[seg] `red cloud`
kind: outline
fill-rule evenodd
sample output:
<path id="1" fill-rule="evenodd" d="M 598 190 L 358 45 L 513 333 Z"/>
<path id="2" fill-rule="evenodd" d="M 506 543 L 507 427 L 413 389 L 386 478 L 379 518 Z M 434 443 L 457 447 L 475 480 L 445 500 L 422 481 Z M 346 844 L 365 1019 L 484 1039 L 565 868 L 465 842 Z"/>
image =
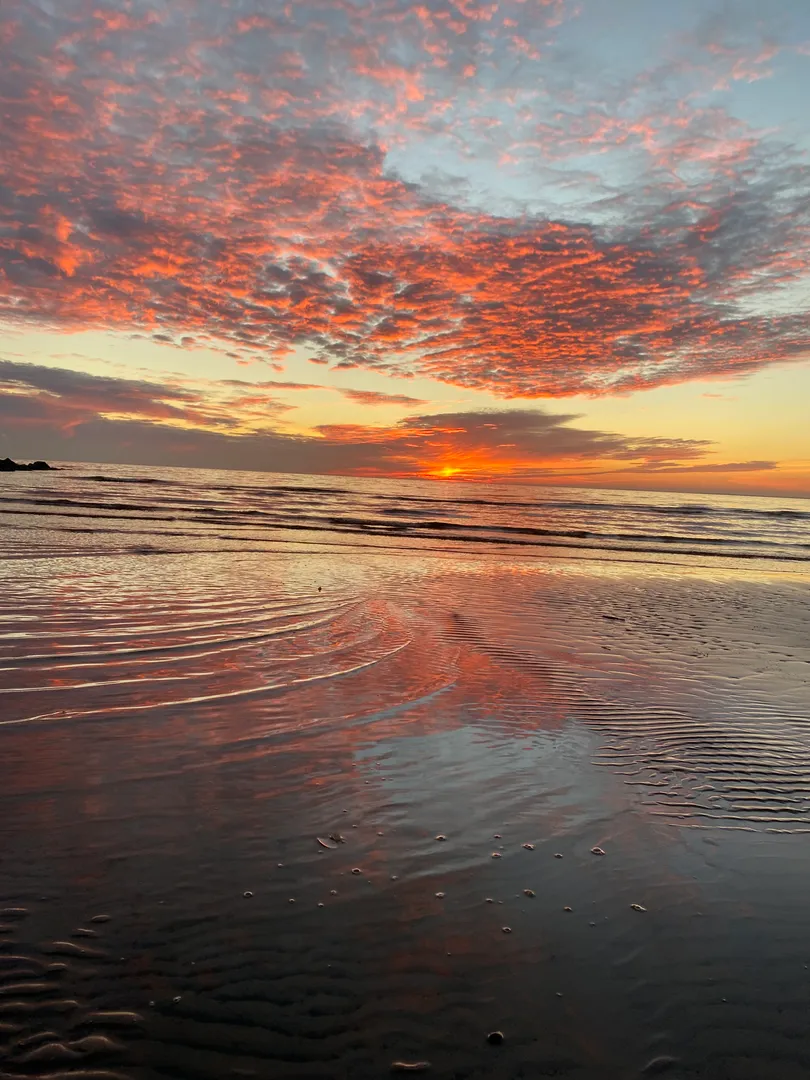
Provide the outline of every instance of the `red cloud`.
<path id="1" fill-rule="evenodd" d="M 480 5 L 439 0 L 290 5 L 270 2 L 261 17 L 199 1 L 156 9 L 146 0 L 111 3 L 91 15 L 82 0 L 63 0 L 54 16 L 20 0 L 8 0 L 8 31 L 0 41 L 5 136 L 0 167 L 0 316 L 14 322 L 146 330 L 180 345 L 215 341 L 257 350 L 272 363 L 303 345 L 314 362 L 423 375 L 509 397 L 603 393 L 747 371 L 804 355 L 810 347 L 810 316 L 770 305 L 779 290 L 810 273 L 810 176 L 806 165 L 714 104 L 697 106 L 693 97 L 723 79 L 749 78 L 778 56 L 772 45 L 725 46 L 714 37 L 701 44 L 695 61 L 637 75 L 626 92 L 597 107 L 584 100 L 542 111 L 537 92 L 561 3 Z M 598 179 L 611 201 L 568 215 L 485 211 L 453 187 L 407 182 L 390 166 L 391 152 L 439 137 L 459 154 L 560 169 L 553 181 L 564 189 L 597 191 L 591 175 L 569 165 L 577 154 L 644 161 L 635 183 L 617 191 Z"/>
<path id="2" fill-rule="evenodd" d="M 412 407 L 429 404 L 424 400 L 401 394 L 390 394 L 374 391 L 341 388 L 340 393 L 356 403 L 370 405 L 399 405 Z"/>

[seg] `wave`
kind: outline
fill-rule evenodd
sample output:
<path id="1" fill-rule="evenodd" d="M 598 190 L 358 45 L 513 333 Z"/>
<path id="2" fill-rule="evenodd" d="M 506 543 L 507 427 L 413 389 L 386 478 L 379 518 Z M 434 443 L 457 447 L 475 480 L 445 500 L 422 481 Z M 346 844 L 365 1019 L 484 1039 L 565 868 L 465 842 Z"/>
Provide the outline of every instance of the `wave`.
<path id="1" fill-rule="evenodd" d="M 139 502 L 105 502 L 66 498 L 0 497 L 0 501 L 33 509 L 15 509 L 14 513 L 62 517 L 113 518 L 123 521 L 153 521 L 279 530 L 336 531 L 411 536 L 429 539 L 434 533 L 453 540 L 499 543 L 588 540 L 591 544 L 665 545 L 661 550 L 680 545 L 699 545 L 702 554 L 717 551 L 741 552 L 748 550 L 777 558 L 785 543 L 782 538 L 674 533 L 610 531 L 591 528 L 546 528 L 534 525 L 507 525 L 496 521 L 479 523 L 420 517 L 396 521 L 394 510 L 388 510 L 384 518 L 318 514 L 293 511 L 211 506 L 201 501 L 174 501 L 155 504 Z M 789 546 L 800 551 L 810 548 L 810 544 L 792 539 Z"/>
<path id="2" fill-rule="evenodd" d="M 152 484 L 165 485 L 170 485 L 176 482 L 167 479 L 148 477 L 119 477 L 103 475 L 91 475 L 77 478 L 91 482 L 105 483 L 136 484 L 148 485 Z"/>
<path id="3" fill-rule="evenodd" d="M 618 512 L 622 513 L 672 515 L 691 517 L 725 517 L 784 518 L 810 521 L 810 512 L 783 508 L 773 510 L 760 508 L 713 506 L 706 504 L 669 504 L 665 505 L 625 501 L 617 502 L 602 500 L 589 501 L 549 499 L 521 500 L 517 499 L 501 500 L 478 498 L 447 498 L 420 496 L 374 494 L 372 499 L 465 506 L 483 506 L 507 509 L 517 508 L 521 509 L 596 512 Z"/>
<path id="4" fill-rule="evenodd" d="M 459 550 L 449 544 L 477 544 L 476 552 L 496 551 L 503 547 L 531 549 L 541 553 L 546 549 L 573 552 L 600 552 L 604 553 L 729 558 L 736 560 L 761 560 L 796 563 L 810 562 L 810 555 L 779 550 L 725 550 L 698 547 L 695 540 L 681 540 L 680 546 L 633 543 L 619 546 L 617 542 L 589 541 L 566 538 L 563 533 L 557 539 L 553 534 L 532 538 L 466 535 L 462 533 L 432 535 L 427 532 L 398 531 L 307 523 L 288 522 L 272 526 L 271 532 L 317 533 L 358 536 L 379 541 L 373 544 L 354 544 L 376 551 L 418 551 L 422 553 Z M 234 535 L 155 529 L 141 530 L 99 526 L 95 527 L 64 527 L 60 531 L 68 534 L 111 535 L 124 538 L 136 535 L 168 539 L 238 544 L 232 551 L 263 550 L 256 545 L 265 544 L 267 550 L 278 550 L 279 543 L 288 543 L 285 538 L 272 535 Z M 206 549 L 194 548 L 160 547 L 145 543 L 125 546 L 124 551 L 134 554 L 187 554 Z M 383 542 L 400 538 L 415 541 L 443 540 L 443 547 Z M 290 538 L 289 542 L 297 544 L 313 542 Z M 129 517 L 126 521 L 162 520 Z M 202 519 L 192 519 L 191 523 L 201 523 Z M 328 538 L 320 543 L 330 544 Z M 216 550 L 226 551 L 217 545 Z M 240 525 L 232 522 L 231 527 Z"/>
<path id="5" fill-rule="evenodd" d="M 81 540 L 81 534 L 97 534 L 104 551 L 126 550 L 144 554 L 190 548 L 259 550 L 262 545 L 338 543 L 340 536 L 361 537 L 364 548 L 434 551 L 467 549 L 480 552 L 521 549 L 527 555 L 547 548 L 581 553 L 616 552 L 791 562 L 810 562 L 810 544 L 805 525 L 810 515 L 803 504 L 793 508 L 751 499 L 749 506 L 723 499 L 676 502 L 665 496 L 650 499 L 637 493 L 595 492 L 592 498 L 580 491 L 518 491 L 502 488 L 487 492 L 447 490 L 447 485 L 394 483 L 385 491 L 379 480 L 337 484 L 270 482 L 256 474 L 256 483 L 230 482 L 228 477 L 204 475 L 188 469 L 126 476 L 112 467 L 94 473 L 85 467 L 85 474 L 54 477 L 49 483 L 7 487 L 0 498 L 10 556 L 25 533 L 32 548 L 42 545 L 67 545 L 70 551 L 85 553 L 92 540 Z M 30 523 L 39 517 L 42 529 L 32 533 Z M 119 533 L 119 545 L 110 538 Z"/>
<path id="6" fill-rule="evenodd" d="M 69 478 L 72 483 L 78 480 L 95 483 L 131 485 L 154 485 L 170 487 L 185 487 L 190 501 L 196 501 L 195 495 L 204 494 L 209 499 L 212 492 L 229 494 L 241 492 L 259 499 L 263 496 L 322 495 L 344 500 L 346 496 L 363 499 L 373 502 L 441 506 L 445 508 L 488 507 L 495 509 L 588 513 L 592 514 L 649 515 L 720 519 L 738 518 L 760 520 L 810 521 L 810 511 L 781 507 L 773 509 L 750 506 L 713 505 L 706 503 L 676 503 L 662 504 L 628 499 L 619 501 L 600 499 L 587 500 L 550 498 L 536 499 L 432 496 L 403 493 L 383 493 L 348 487 L 288 484 L 219 484 L 211 486 L 183 483 L 179 480 L 155 476 L 135 477 L 94 474 Z M 420 512 L 401 505 L 395 508 L 384 507 L 379 512 L 389 515 L 401 514 L 410 516 Z"/>

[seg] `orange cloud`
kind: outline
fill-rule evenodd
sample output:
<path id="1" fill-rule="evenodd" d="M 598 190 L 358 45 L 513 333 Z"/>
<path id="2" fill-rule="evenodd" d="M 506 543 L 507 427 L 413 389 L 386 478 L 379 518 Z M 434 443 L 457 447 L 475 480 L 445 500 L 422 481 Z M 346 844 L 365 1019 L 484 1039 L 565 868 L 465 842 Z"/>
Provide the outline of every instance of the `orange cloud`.
<path id="1" fill-rule="evenodd" d="M 216 342 L 276 364 L 294 349 L 308 348 L 314 363 L 430 377 L 509 398 L 601 394 L 745 372 L 808 355 L 810 319 L 805 308 L 789 314 L 773 299 L 810 275 L 810 171 L 799 153 L 752 129 L 707 95 L 716 85 L 763 76 L 780 57 L 776 44 L 754 40 L 731 44 L 714 28 L 692 43 L 686 57 L 635 74 L 604 100 L 572 100 L 552 108 L 554 79 L 569 74 L 554 46 L 554 30 L 571 9 L 560 2 L 477 4 L 436 0 L 293 5 L 269 2 L 262 15 L 246 15 L 239 3 L 154 6 L 146 0 L 113 0 L 93 12 L 80 0 L 61 1 L 57 18 L 22 0 L 8 0 L 7 30 L 0 39 L 5 121 L 0 173 L 0 317 L 16 324 L 130 328 L 176 342 Z M 547 169 L 553 191 L 587 192 L 565 213 L 486 208 L 471 182 L 405 178 L 391 153 L 416 160 L 432 139 L 464 160 L 509 161 L 519 170 Z"/>
<path id="2" fill-rule="evenodd" d="M 409 407 L 415 407 L 427 405 L 427 401 L 402 394 L 389 394 L 381 392 L 344 388 L 340 388 L 339 392 L 355 403 L 367 405 L 397 405 Z"/>
<path id="3" fill-rule="evenodd" d="M 578 427 L 576 416 L 525 408 L 410 416 L 392 425 L 323 425 L 310 435 L 286 435 L 277 427 L 288 406 L 272 398 L 265 384 L 247 384 L 238 380 L 210 381 L 194 386 L 97 376 L 61 369 L 0 360 L 0 427 L 12 456 L 45 456 L 57 459 L 156 463 L 181 453 L 183 460 L 207 467 L 321 473 L 491 480 L 506 476 L 517 481 L 568 484 L 577 483 L 694 490 L 695 485 L 723 490 L 770 490 L 798 494 L 806 492 L 810 478 L 810 463 L 792 463 L 784 471 L 777 462 L 757 460 L 727 463 L 715 461 L 710 441 L 636 437 Z"/>

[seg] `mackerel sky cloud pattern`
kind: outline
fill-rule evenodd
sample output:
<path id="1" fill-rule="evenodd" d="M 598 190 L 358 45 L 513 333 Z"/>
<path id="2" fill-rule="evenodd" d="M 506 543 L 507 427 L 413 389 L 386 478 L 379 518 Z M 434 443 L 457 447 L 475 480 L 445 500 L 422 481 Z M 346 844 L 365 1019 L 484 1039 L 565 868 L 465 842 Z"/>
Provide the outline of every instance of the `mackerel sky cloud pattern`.
<path id="1" fill-rule="evenodd" d="M 0 317 L 15 324 L 65 328 L 124 328 L 181 344 L 214 345 L 247 360 L 281 364 L 293 349 L 332 366 L 428 377 L 510 398 L 609 393 L 745 372 L 806 356 L 810 348 L 810 165 L 802 135 L 788 122 L 791 79 L 810 62 L 810 11 L 790 0 L 772 0 L 766 30 L 753 3 L 729 2 L 725 16 L 706 17 L 698 0 L 682 3 L 680 24 L 669 32 L 664 11 L 653 51 L 642 35 L 626 41 L 615 27 L 633 25 L 631 0 L 498 0 L 336 0 L 284 3 L 273 0 L 117 0 L 113 2 L 4 0 L 0 40 L 3 149 L 0 155 Z M 766 82 L 787 123 L 768 124 L 752 102 L 751 87 Z M 603 49 L 597 64 L 587 45 L 598 36 Z"/>

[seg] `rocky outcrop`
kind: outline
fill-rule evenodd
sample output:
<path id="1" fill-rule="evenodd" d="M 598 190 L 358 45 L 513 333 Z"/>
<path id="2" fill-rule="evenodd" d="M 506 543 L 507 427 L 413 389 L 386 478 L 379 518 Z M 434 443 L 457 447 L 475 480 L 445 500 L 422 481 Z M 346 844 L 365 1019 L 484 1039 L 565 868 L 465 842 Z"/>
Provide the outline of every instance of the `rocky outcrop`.
<path id="1" fill-rule="evenodd" d="M 0 472 L 27 471 L 33 471 L 50 470 L 52 467 L 45 461 L 39 460 L 29 463 L 18 463 L 7 457 L 8 458 L 0 459 Z"/>

